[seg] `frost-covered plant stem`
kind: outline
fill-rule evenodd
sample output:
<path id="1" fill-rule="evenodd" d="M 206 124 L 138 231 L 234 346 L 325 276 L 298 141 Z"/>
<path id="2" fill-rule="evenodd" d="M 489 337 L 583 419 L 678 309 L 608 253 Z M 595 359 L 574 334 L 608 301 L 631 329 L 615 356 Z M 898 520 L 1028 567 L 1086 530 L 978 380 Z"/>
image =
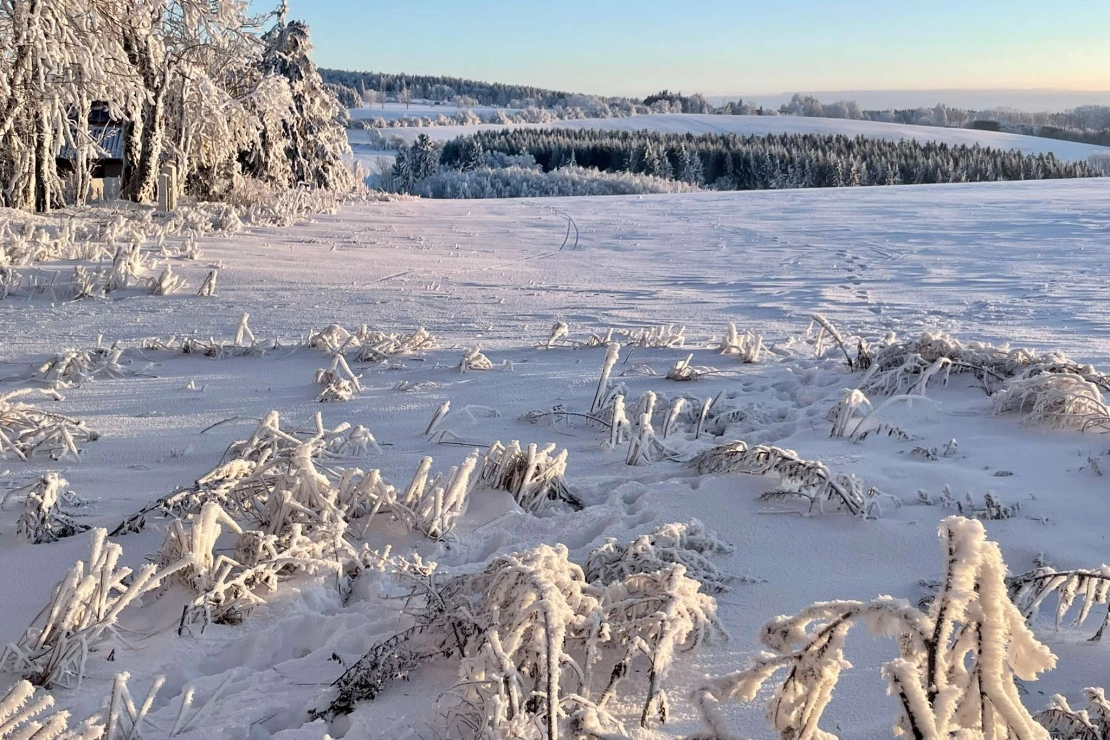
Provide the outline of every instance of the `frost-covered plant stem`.
<path id="1" fill-rule="evenodd" d="M 1039 672 L 1053 668 L 1057 660 L 1047 647 L 1038 642 L 1005 592 L 1005 566 L 997 544 L 987 541 L 982 523 L 953 516 L 942 523 L 940 534 L 946 557 L 945 572 L 940 591 L 927 614 L 901 600 L 883 597 L 871 602 L 841 601 L 818 603 L 793 616 L 781 616 L 765 625 L 760 639 L 768 651 L 753 660 L 749 668 L 709 682 L 693 694 L 708 731 L 698 737 L 727 740 L 739 737 L 730 730 L 718 705 L 725 700 L 753 701 L 762 686 L 782 669 L 788 672 L 769 706 L 772 725 L 784 738 L 836 738 L 818 726 L 842 669 L 848 666 L 842 649 L 848 632 L 857 622 L 897 640 L 900 656 L 883 666 L 891 694 L 899 699 L 900 710 L 895 733 L 924 740 L 964 737 L 997 740 L 1047 740 L 1048 734 L 1022 705 L 1014 678 L 1033 680 Z"/>

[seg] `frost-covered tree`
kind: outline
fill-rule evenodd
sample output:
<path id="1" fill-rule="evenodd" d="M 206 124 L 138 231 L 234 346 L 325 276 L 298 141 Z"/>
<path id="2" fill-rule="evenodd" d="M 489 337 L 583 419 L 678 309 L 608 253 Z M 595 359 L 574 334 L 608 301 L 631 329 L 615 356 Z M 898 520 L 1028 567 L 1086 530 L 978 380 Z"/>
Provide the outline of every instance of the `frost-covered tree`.
<path id="1" fill-rule="evenodd" d="M 420 134 L 414 142 L 410 150 L 409 159 L 415 181 L 421 181 L 435 174 L 439 166 L 439 153 L 435 142 L 425 134 Z"/>
<path id="2" fill-rule="evenodd" d="M 284 152 L 290 163 L 292 182 L 282 184 L 291 186 L 302 183 L 329 190 L 347 190 L 353 185 L 352 173 L 345 160 L 350 151 L 342 121 L 345 114 L 335 97 L 326 89 L 310 56 L 311 47 L 308 25 L 293 20 L 288 23 L 280 23 L 261 38 L 265 47 L 260 66 L 263 75 L 275 75 L 288 81 L 296 116 L 284 128 Z M 266 131 L 263 135 L 273 135 L 277 132 Z"/>
<path id="3" fill-rule="evenodd" d="M 244 173 L 284 188 L 302 182 L 336 191 L 352 186 L 341 106 L 324 86 L 310 59 L 307 26 L 281 18 L 271 32 L 260 34 L 265 17 L 249 16 L 246 4 L 235 0 L 33 0 L 0 4 L 0 204 L 18 208 L 45 210 L 67 202 L 84 203 L 100 138 L 122 130 L 124 156 L 122 197 L 151 203 L 163 164 L 177 165 L 179 187 L 201 198 L 226 197 Z"/>

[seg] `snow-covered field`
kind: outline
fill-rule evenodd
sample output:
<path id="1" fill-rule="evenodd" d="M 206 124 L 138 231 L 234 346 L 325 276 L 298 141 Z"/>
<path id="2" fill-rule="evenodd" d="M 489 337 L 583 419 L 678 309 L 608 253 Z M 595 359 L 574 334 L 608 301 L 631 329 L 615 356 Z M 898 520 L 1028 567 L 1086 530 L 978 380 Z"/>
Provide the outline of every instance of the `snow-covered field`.
<path id="1" fill-rule="evenodd" d="M 1107 151 L 1105 147 L 1021 135 L 965 129 L 917 126 L 866 121 L 780 116 L 729 116 L 682 114 L 655 114 L 622 118 L 569 120 L 543 124 L 514 124 L 527 127 L 617 130 L 648 130 L 672 133 L 761 135 L 776 134 L 839 134 L 893 140 L 913 139 L 924 142 L 937 142 L 952 145 L 978 145 L 1007 150 L 1015 149 L 1027 154 L 1052 153 L 1064 160 L 1084 160 L 1093 153 Z M 396 128 L 382 132 L 388 136 L 397 135 L 411 142 L 422 132 L 438 141 L 445 141 L 481 130 L 500 130 L 505 126 L 483 124 L 478 126 L 438 126 L 423 128 Z M 367 140 L 367 132 L 351 130 L 348 135 L 354 147 Z"/>
<path id="2" fill-rule="evenodd" d="M 376 104 L 372 106 L 349 109 L 350 116 L 355 119 L 381 118 L 385 120 L 396 120 L 421 117 L 433 119 L 440 115 L 449 117 L 453 116 L 463 109 L 453 105 L 445 104 L 437 105 L 432 103 L 416 102 L 406 105 L 402 103 L 389 102 L 382 104 Z M 499 109 L 491 107 L 478 106 L 464 109 L 482 116 L 491 114 L 498 110 L 503 110 L 507 113 L 517 113 L 519 109 Z"/>
<path id="3" fill-rule="evenodd" d="M 987 491 L 1020 510 L 1010 519 L 984 522 L 1013 573 L 1028 571 L 1038 557 L 1056 567 L 1096 567 L 1107 560 L 1106 437 L 1023 425 L 1018 415 L 991 416 L 991 400 L 967 373 L 927 386 L 935 405 L 886 408 L 873 419 L 903 432 L 856 441 L 830 437 L 829 411 L 864 375 L 848 371 L 834 343 L 819 354 L 809 315 L 822 312 L 848 337 L 913 339 L 926 330 L 1068 355 L 1110 369 L 1107 237 L 1110 232 L 1110 192 L 1101 180 L 1076 181 L 541 200 L 393 202 L 352 206 L 302 225 L 199 240 L 200 259 L 172 261 L 194 290 L 161 297 L 133 289 L 102 300 L 67 301 L 48 292 L 0 301 L 0 393 L 30 386 L 37 367 L 56 351 L 122 343 L 122 377 L 87 380 L 35 405 L 85 421 L 101 438 L 83 445 L 80 461 L 0 458 L 0 486 L 21 487 L 46 470 L 58 470 L 87 504 L 72 510 L 79 523 L 112 528 L 127 515 L 214 469 L 231 443 L 245 439 L 269 410 L 279 411 L 284 428 L 305 427 L 321 411 L 326 425 L 362 424 L 375 435 L 382 452 L 331 459 L 328 466 L 372 468 L 403 489 L 425 455 L 442 471 L 495 442 L 553 443 L 570 451 L 565 479 L 586 508 L 527 514 L 504 492 L 477 487 L 451 536 L 438 544 L 380 519 L 365 534 L 370 547 L 432 559 L 447 573 L 474 572 L 497 555 L 562 542 L 579 563 L 610 536 L 623 543 L 667 523 L 699 519 L 736 550 L 710 559 L 737 580 L 717 596 L 718 616 L 731 637 L 681 655 L 662 680 L 670 701 L 667 724 L 638 729 L 646 668 L 635 662 L 623 696 L 610 705 L 636 739 L 686 737 L 699 728 L 688 694 L 706 678 L 741 669 L 757 651 L 762 623 L 819 601 L 892 595 L 916 602 L 943 567 L 937 524 L 957 510 L 941 503 L 943 489 L 981 509 Z M 183 738 L 263 739 L 451 737 L 442 726 L 458 660 L 440 657 L 330 724 L 309 722 L 307 709 L 325 704 L 330 684 L 369 648 L 405 626 L 397 585 L 368 572 L 343 599 L 332 576 L 289 576 L 237 625 L 209 625 L 202 634 L 176 634 L 186 596 L 180 587 L 123 612 L 120 632 L 91 655 L 81 688 L 54 691 L 58 704 L 84 717 L 108 694 L 112 675 L 128 670 L 137 697 L 156 675 L 167 675 L 144 738 L 166 737 L 188 685 L 207 712 Z M 733 439 L 784 446 L 880 490 L 870 519 L 833 510 L 802 517 L 799 501 L 757 502 L 778 484 L 767 476 L 699 475 L 682 462 L 703 449 Z M 567 323 L 570 342 L 585 343 L 591 333 L 626 342 L 611 376 L 626 387 L 629 415 L 645 391 L 657 393 L 656 432 L 678 397 L 693 411 L 714 398 L 712 421 L 695 440 L 696 413 L 685 415 L 664 442 L 677 459 L 626 466 L 626 446 L 606 451 L 607 429 L 574 416 L 521 418 L 531 411 L 589 413 L 605 354 L 602 348 L 541 347 L 558 321 Z M 87 554 L 88 534 L 33 546 L 14 533 L 22 504 L 13 500 L 0 513 L 0 645 L 18 640 L 71 564 Z M 898 654 L 894 642 L 861 632 L 847 639 L 849 660 L 822 726 L 851 740 L 889 737 L 896 707 L 878 667 Z M 406 333 L 424 325 L 439 346 L 379 362 L 350 362 L 363 390 L 345 403 L 319 404 L 315 372 L 332 364 L 331 353 L 303 346 L 312 334 L 332 324 Z M 1059 657 L 1059 668 L 1026 685 L 1025 706 L 1039 711 L 1056 691 L 1080 704 L 1083 687 L 1106 684 L 1107 645 L 1087 642 L 1105 612 L 1099 606 L 1086 627 L 1055 630 L 1047 617 L 1034 622 L 1036 633 Z M 767 352 L 753 365 L 717 351 L 729 322 L 761 336 Z M 222 359 L 138 346 L 144 339 L 177 335 L 227 342 Z M 724 706 L 739 737 L 768 737 L 765 689 L 754 704 Z M 159 551 L 165 523 L 154 518 L 144 532 L 115 538 L 133 567 Z M 634 346 L 643 329 L 685 326 L 684 347 Z M 280 345 L 258 356 L 229 347 L 244 312 L 258 341 Z M 693 366 L 716 368 L 687 383 L 664 377 L 691 353 Z M 481 346 L 494 369 L 460 373 L 463 352 Z M 39 284 L 64 283 L 74 264 L 42 264 Z M 221 266 L 215 297 L 193 295 L 212 265 Z M 428 435 L 433 413 L 447 400 L 451 409 Z M 766 117 L 767 125 L 822 123 Z"/>

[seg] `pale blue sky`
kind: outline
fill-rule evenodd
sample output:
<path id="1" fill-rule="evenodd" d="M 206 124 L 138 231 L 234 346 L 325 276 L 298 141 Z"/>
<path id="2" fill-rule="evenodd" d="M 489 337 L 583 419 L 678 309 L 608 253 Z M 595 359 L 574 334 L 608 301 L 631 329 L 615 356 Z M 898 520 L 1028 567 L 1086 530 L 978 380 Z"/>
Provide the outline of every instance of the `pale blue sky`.
<path id="1" fill-rule="evenodd" d="M 532 85 L 588 93 L 642 95 L 662 88 L 710 94 L 756 94 L 792 91 L 947 88 L 1023 88 L 1110 89 L 1110 0 L 844 0 L 545 0 L 541 2 L 502 0 L 290 0 L 290 16 L 311 24 L 318 65 L 348 69 L 437 74 Z"/>

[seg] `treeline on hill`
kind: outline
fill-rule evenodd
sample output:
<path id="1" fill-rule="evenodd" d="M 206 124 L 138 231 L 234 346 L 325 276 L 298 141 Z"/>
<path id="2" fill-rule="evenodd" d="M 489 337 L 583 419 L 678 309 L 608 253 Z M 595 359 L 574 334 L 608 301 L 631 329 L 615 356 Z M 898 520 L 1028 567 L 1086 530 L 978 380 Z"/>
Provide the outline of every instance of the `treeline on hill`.
<path id="1" fill-rule="evenodd" d="M 323 83 L 311 58 L 308 26 L 295 21 L 286 22 L 284 11 L 253 17 L 239 0 L 68 0 L 64 2 L 0 2 L 0 205 L 41 211 L 66 204 L 84 204 L 97 178 L 120 182 L 120 196 L 143 203 L 153 202 L 162 166 L 176 165 L 179 191 L 206 200 L 226 198 L 246 177 L 283 190 L 305 184 L 318 188 L 343 191 L 356 183 L 346 160 L 350 153 L 343 124 L 346 113 Z"/>
<path id="2" fill-rule="evenodd" d="M 530 104 L 539 107 L 553 108 L 568 105 L 568 100 L 578 97 L 570 93 L 550 90 L 529 86 L 484 82 L 444 76 L 393 74 L 374 72 L 356 72 L 323 68 L 319 71 L 325 83 L 348 88 L 352 94 L 363 96 L 370 90 L 402 101 L 406 98 L 445 102 L 456 100 L 461 97 L 472 99 L 474 105 L 497 107 L 526 107 Z"/>
<path id="3" fill-rule="evenodd" d="M 813 134 L 756 136 L 725 134 L 700 135 L 618 131 L 518 129 L 482 132 L 445 143 L 438 164 L 448 170 L 468 171 L 489 165 L 491 155 L 514 158 L 519 166 L 522 155 L 534 160 L 535 166 L 545 172 L 575 166 L 609 173 L 620 172 L 639 174 L 720 190 L 738 190 L 1052 179 L 1094 176 L 1094 171 L 1085 164 L 1060 161 L 1052 155 L 1024 155 L 1019 152 L 965 146 Z M 420 162 L 430 161 L 430 152 L 421 151 Z M 419 174 L 427 176 L 427 167 Z"/>
<path id="4" fill-rule="evenodd" d="M 922 107 L 903 109 L 864 110 L 854 101 L 838 101 L 831 103 L 823 103 L 815 97 L 795 94 L 791 101 L 781 106 L 778 112 L 783 115 L 861 120 L 916 125 L 969 128 L 1029 135 L 1106 146 L 1110 146 L 1110 106 L 1092 105 L 1081 106 L 1062 112 L 1028 112 L 1005 108 L 977 110 L 953 108 L 940 103 L 931 108 Z"/>

